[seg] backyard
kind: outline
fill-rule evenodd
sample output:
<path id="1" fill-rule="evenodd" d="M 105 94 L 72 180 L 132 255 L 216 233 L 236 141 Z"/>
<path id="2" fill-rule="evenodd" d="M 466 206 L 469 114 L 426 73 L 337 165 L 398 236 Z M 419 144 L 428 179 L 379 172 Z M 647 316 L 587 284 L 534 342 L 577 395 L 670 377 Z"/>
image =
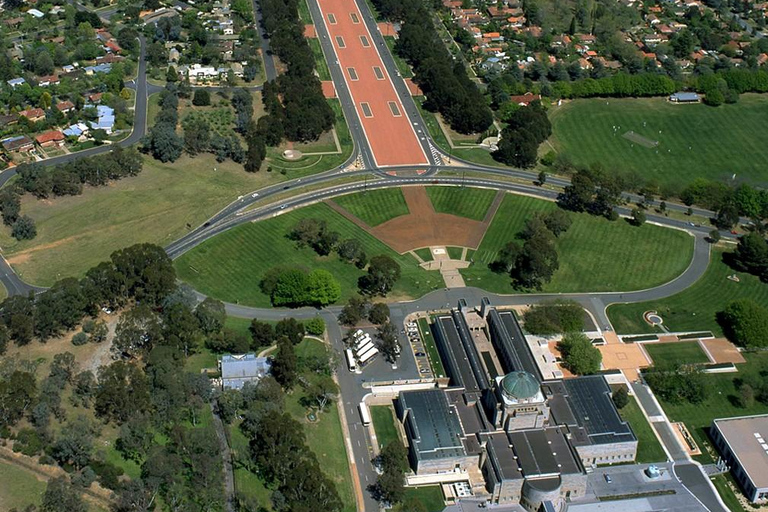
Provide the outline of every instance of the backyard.
<path id="1" fill-rule="evenodd" d="M 713 108 L 703 104 L 675 105 L 662 98 L 640 99 L 582 99 L 571 101 L 551 111 L 550 117 L 553 127 L 552 146 L 579 165 L 590 165 L 598 161 L 604 168 L 632 172 L 659 184 L 681 186 L 698 177 L 719 181 L 729 179 L 735 174 L 738 180 L 765 186 L 768 182 L 768 147 L 755 135 L 761 133 L 768 113 L 768 95 L 743 94 L 737 104 L 728 104 Z M 641 144 L 624 137 L 630 131 L 659 145 Z"/>
<path id="2" fill-rule="evenodd" d="M 668 282 L 683 272 L 692 260 L 693 238 L 681 231 L 646 224 L 637 228 L 622 219 L 614 222 L 584 213 L 572 214 L 573 224 L 556 242 L 560 265 L 551 282 L 542 287 L 545 292 L 625 291 L 648 288 Z M 474 264 L 461 272 L 468 286 L 477 286 L 495 293 L 510 293 L 514 291 L 508 277 L 490 271 L 487 265 L 496 259 L 499 250 L 507 243 L 515 239 L 533 213 L 550 211 L 558 207 L 554 203 L 523 196 L 506 194 L 478 249 L 474 254 Z"/>
<path id="3" fill-rule="evenodd" d="M 768 304 L 768 284 L 761 282 L 756 276 L 732 270 L 723 260 L 724 250 L 717 248 L 712 251 L 710 263 L 704 275 L 691 287 L 676 295 L 656 301 L 632 304 L 620 304 L 609 306 L 607 313 L 614 328 L 618 334 L 634 334 L 662 332 L 644 321 L 643 313 L 647 311 L 656 311 L 662 318 L 667 329 L 673 332 L 698 331 L 709 330 L 717 336 L 722 336 L 722 330 L 716 319 L 716 313 L 723 310 L 729 302 L 737 299 L 748 298 L 762 304 Z M 738 281 L 727 278 L 735 275 Z"/>

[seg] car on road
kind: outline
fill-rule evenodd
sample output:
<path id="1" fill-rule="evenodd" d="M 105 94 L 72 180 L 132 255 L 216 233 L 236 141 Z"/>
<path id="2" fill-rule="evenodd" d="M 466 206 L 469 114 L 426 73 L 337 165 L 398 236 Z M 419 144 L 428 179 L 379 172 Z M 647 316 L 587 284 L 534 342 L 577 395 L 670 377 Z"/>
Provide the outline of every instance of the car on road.
<path id="1" fill-rule="evenodd" d="M 258 196 L 259 194 L 258 193 L 254 193 L 250 196 L 253 198 L 259 197 Z"/>
<path id="2" fill-rule="evenodd" d="M 284 204 L 280 206 L 280 210 L 282 210 L 286 209 L 287 205 Z"/>

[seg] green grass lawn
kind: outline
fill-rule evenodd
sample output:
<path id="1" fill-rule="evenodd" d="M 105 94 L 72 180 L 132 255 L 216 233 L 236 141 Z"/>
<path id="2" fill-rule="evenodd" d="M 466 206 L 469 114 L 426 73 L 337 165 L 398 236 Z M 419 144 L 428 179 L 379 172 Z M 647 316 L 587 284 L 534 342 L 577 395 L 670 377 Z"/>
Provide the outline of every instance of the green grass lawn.
<path id="1" fill-rule="evenodd" d="M 425 247 L 423 248 L 415 249 L 413 252 L 420 258 L 425 262 L 431 261 L 433 260 L 433 256 L 430 248 L 429 247 Z"/>
<path id="2" fill-rule="evenodd" d="M 712 253 L 710 263 L 705 274 L 691 287 L 676 295 L 662 300 L 633 304 L 620 304 L 609 307 L 608 316 L 617 333 L 621 334 L 661 332 L 645 322 L 642 317 L 645 311 L 655 310 L 662 316 L 665 326 L 672 332 L 710 330 L 717 336 L 722 336 L 722 330 L 716 320 L 716 313 L 723 310 L 730 301 L 743 298 L 750 298 L 761 304 L 768 304 L 768 285 L 752 275 L 733 271 L 723 260 L 724 250 L 715 249 Z M 735 273 L 739 277 L 739 282 L 731 281 L 726 277 Z"/>
<path id="3" fill-rule="evenodd" d="M 450 246 L 446 248 L 449 258 L 455 260 L 461 260 L 461 257 L 463 252 L 463 248 L 461 247 L 454 247 Z"/>
<path id="4" fill-rule="evenodd" d="M 671 421 L 683 421 L 703 452 L 701 456 L 694 457 L 700 462 L 704 463 L 713 462 L 712 457 L 708 454 L 706 449 L 710 444 L 707 432 L 713 420 L 717 418 L 733 417 L 768 413 L 768 405 L 756 401 L 753 407 L 744 408 L 737 405 L 738 388 L 737 384 L 743 380 L 764 378 L 765 373 L 768 369 L 768 352 L 759 353 L 743 353 L 747 363 L 737 365 L 739 373 L 721 374 L 707 374 L 707 380 L 709 387 L 708 398 L 700 404 L 680 403 L 671 403 L 660 400 L 662 407 Z"/>
<path id="5" fill-rule="evenodd" d="M 725 474 L 719 475 L 710 478 L 728 509 L 732 512 L 745 512 L 748 510 L 744 508 L 731 487 L 732 486 L 740 490 L 736 491 L 741 494 L 741 489 L 735 481 L 730 473 Z"/>
<path id="6" fill-rule="evenodd" d="M 42 496 L 46 488 L 46 483 L 37 479 L 34 474 L 30 472 L 4 461 L 0 461 L 0 496 L 0 509 L 5 511 L 15 508 L 22 509 L 28 505 L 33 504 L 39 506 L 42 500 Z"/>
<path id="7" fill-rule="evenodd" d="M 422 503 L 428 512 L 440 512 L 445 508 L 445 504 L 442 492 L 439 486 L 425 486 L 427 487 L 410 488 L 406 488 L 405 493 L 405 499 L 416 499 Z"/>
<path id="8" fill-rule="evenodd" d="M 434 374 L 437 377 L 442 377 L 446 375 L 445 370 L 435 343 L 434 337 L 431 332 L 428 320 L 423 318 L 418 320 L 418 324 L 420 335 L 425 347 L 427 356 Z"/>
<path id="9" fill-rule="evenodd" d="M 394 412 L 390 406 L 372 406 L 370 409 L 371 417 L 378 442 L 380 448 L 382 448 L 391 442 L 400 440 L 395 423 Z"/>
<path id="10" fill-rule="evenodd" d="M 420 268 L 413 257 L 398 254 L 325 204 L 316 204 L 268 220 L 239 226 L 225 232 L 205 242 L 176 260 L 176 267 L 179 277 L 203 293 L 231 302 L 266 307 L 270 305 L 269 297 L 260 291 L 259 282 L 265 272 L 276 265 L 288 265 L 313 269 L 320 268 L 330 271 L 342 285 L 342 302 L 357 292 L 357 278 L 364 273 L 352 265 L 341 261 L 335 254 L 321 258 L 309 247 L 298 248 L 294 242 L 286 238 L 287 233 L 300 219 L 309 217 L 326 221 L 329 228 L 340 233 L 341 239 L 356 238 L 362 242 L 368 255 L 388 254 L 401 265 L 402 274 L 391 297 L 418 297 L 440 286 L 441 282 L 439 278 Z"/>
<path id="11" fill-rule="evenodd" d="M 315 59 L 315 67 L 317 71 L 319 79 L 322 81 L 330 81 L 331 77 L 330 72 L 319 41 L 317 38 L 307 38 L 307 41 L 311 49 Z M 304 3 L 302 0 L 300 4 Z"/>
<path id="12" fill-rule="evenodd" d="M 399 216 L 407 215 L 409 211 L 401 189 L 397 188 L 389 188 L 385 189 L 378 189 L 336 197 L 333 201 L 356 217 L 372 227 L 376 226 Z"/>
<path id="13" fill-rule="evenodd" d="M 25 280 L 36 285 L 49 286 L 58 279 L 69 276 L 82 276 L 87 269 L 107 259 L 113 251 L 136 243 L 149 242 L 164 246 L 197 226 L 239 196 L 271 184 L 310 174 L 312 170 L 294 170 L 285 175 L 276 172 L 245 173 L 240 165 L 228 160 L 219 164 L 212 155 L 200 155 L 194 158 L 184 156 L 173 164 L 163 164 L 146 157 L 142 173 L 98 188 L 86 187 L 82 195 L 61 197 L 43 201 L 26 194 L 22 200 L 22 212 L 36 220 L 38 236 L 33 240 L 19 242 L 12 238 L 8 228 L 0 228 L 0 241 L 6 258 Z"/>
<path id="14" fill-rule="evenodd" d="M 483 220 L 497 193 L 495 190 L 475 188 L 440 186 L 426 187 L 427 194 L 436 212 L 451 214 L 479 221 Z"/>
<path id="15" fill-rule="evenodd" d="M 649 343 L 642 345 L 656 365 L 663 364 L 673 365 L 684 364 L 705 364 L 710 362 L 705 353 L 696 341 L 690 341 L 686 342 L 658 343 Z"/>
<path id="16" fill-rule="evenodd" d="M 682 273 L 690 263 L 693 251 L 693 238 L 681 231 L 646 224 L 638 228 L 622 220 L 613 222 L 584 213 L 572 214 L 573 224 L 557 241 L 560 267 L 551 281 L 542 288 L 546 292 L 626 291 L 649 288 L 668 282 Z M 496 258 L 498 251 L 521 231 L 527 219 L 537 212 L 545 212 L 558 207 L 554 203 L 528 197 L 509 194 L 504 198 L 479 247 L 473 257 L 475 261 L 468 269 L 460 270 L 469 286 L 477 286 L 496 293 L 510 293 L 514 291 L 507 276 L 492 273 L 487 266 Z"/>
<path id="17" fill-rule="evenodd" d="M 624 408 L 619 411 L 620 416 L 629 423 L 634 433 L 638 440 L 638 446 L 636 458 L 636 462 L 641 463 L 663 462 L 668 459 L 652 428 L 640 409 L 634 397 L 630 397 L 630 401 Z"/>
<path id="18" fill-rule="evenodd" d="M 306 0 L 299 0 L 298 5 L 298 11 L 299 17 L 302 23 L 307 24 L 313 24 L 313 22 Z"/>
<path id="19" fill-rule="evenodd" d="M 567 155 L 577 164 L 588 165 L 598 162 L 608 169 L 631 171 L 660 184 L 683 185 L 698 177 L 720 180 L 728 179 L 736 172 L 738 179 L 761 185 L 768 184 L 768 147 L 760 137 L 768 111 L 768 95 L 743 94 L 737 104 L 712 108 L 703 104 L 687 105 L 674 105 L 662 98 L 640 99 L 585 99 L 572 101 L 552 111 L 550 118 L 553 126 L 553 135 L 550 141 L 557 150 Z M 631 130 L 648 139 L 659 142 L 658 147 L 650 148 L 630 141 L 621 135 Z M 619 127 L 614 135 L 614 126 Z"/>

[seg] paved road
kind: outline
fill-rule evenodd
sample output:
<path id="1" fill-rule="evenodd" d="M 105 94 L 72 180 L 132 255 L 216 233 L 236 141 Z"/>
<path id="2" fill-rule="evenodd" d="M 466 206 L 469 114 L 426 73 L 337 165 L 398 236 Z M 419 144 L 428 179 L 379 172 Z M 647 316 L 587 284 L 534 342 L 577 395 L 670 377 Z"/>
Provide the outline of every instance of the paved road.
<path id="1" fill-rule="evenodd" d="M 261 9 L 258 0 L 253 0 L 253 8 L 257 27 L 261 43 L 262 57 L 267 81 L 272 81 L 277 77 L 277 73 L 272 53 L 270 47 L 269 41 L 262 25 L 262 18 Z"/>

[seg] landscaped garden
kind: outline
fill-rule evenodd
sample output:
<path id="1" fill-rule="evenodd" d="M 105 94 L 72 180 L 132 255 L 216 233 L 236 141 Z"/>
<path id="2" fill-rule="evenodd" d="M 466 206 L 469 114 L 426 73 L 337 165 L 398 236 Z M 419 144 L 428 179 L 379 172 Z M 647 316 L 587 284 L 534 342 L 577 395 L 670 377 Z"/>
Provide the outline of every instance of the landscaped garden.
<path id="1" fill-rule="evenodd" d="M 758 277 L 742 272 L 736 272 L 723 261 L 724 250 L 716 249 L 712 252 L 709 266 L 703 276 L 691 287 L 674 296 L 655 301 L 632 304 L 619 304 L 608 307 L 608 316 L 616 332 L 620 334 L 651 333 L 661 331 L 644 321 L 643 313 L 647 311 L 655 311 L 662 317 L 665 327 L 672 332 L 699 331 L 711 331 L 718 336 L 722 335 L 722 330 L 716 319 L 716 313 L 723 310 L 729 302 L 737 299 L 748 298 L 760 304 L 768 304 L 768 284 L 761 282 Z M 735 275 L 738 280 L 727 278 Z"/>

